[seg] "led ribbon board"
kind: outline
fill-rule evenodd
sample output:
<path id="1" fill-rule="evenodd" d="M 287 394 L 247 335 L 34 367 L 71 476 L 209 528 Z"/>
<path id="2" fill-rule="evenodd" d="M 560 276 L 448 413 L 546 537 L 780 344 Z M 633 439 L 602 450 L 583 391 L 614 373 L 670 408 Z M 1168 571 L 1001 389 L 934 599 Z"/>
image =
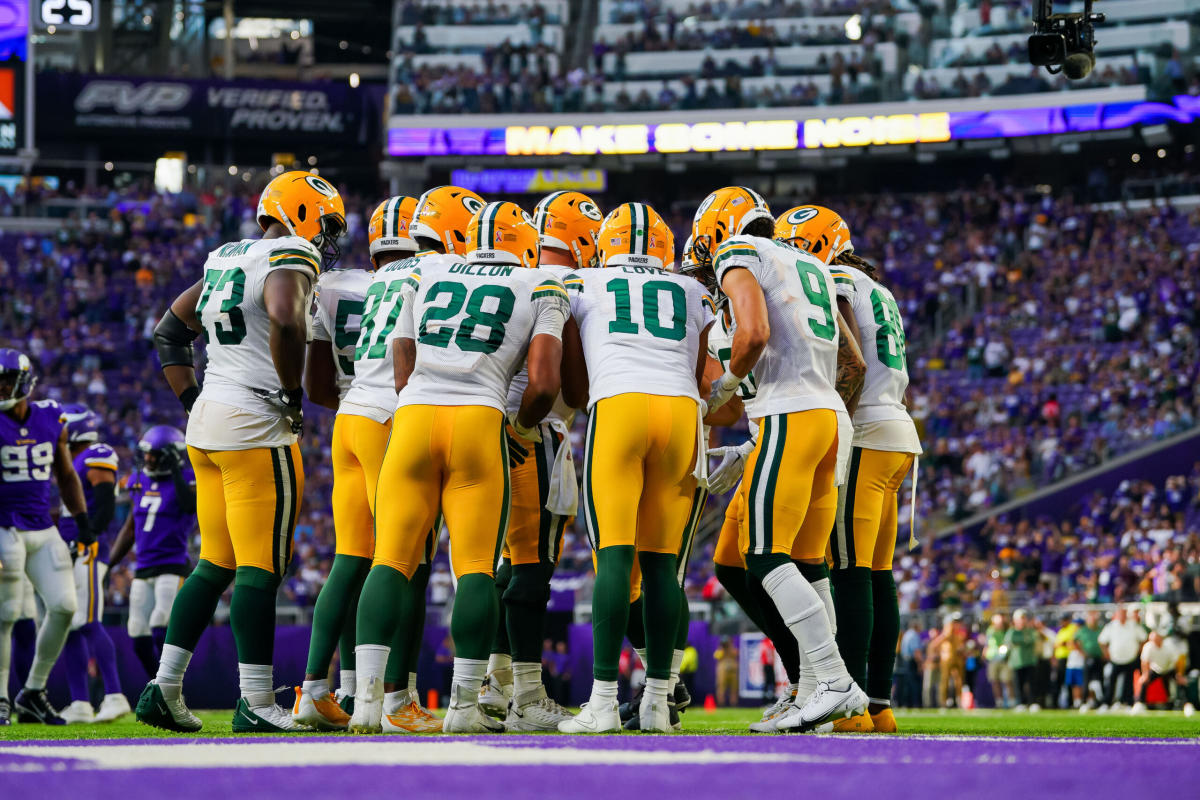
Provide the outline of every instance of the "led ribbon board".
<path id="1" fill-rule="evenodd" d="M 387 152 L 394 157 L 458 155 L 485 156 L 625 155 L 636 154 L 821 149 L 1013 137 L 1114 130 L 1141 124 L 1186 123 L 1200 120 L 1200 98 L 1180 94 L 1168 102 L 1137 101 L 974 111 L 960 111 L 742 122 L 714 122 L 577 126 L 531 126 L 438 128 L 394 127 L 388 130 Z"/>

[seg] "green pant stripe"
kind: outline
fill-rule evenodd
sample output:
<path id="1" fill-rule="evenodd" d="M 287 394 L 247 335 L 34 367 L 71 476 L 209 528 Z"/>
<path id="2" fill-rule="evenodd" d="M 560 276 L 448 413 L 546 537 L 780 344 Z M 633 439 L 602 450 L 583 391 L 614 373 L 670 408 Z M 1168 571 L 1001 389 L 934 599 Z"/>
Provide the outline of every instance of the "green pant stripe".
<path id="1" fill-rule="evenodd" d="M 835 522 L 837 535 L 833 537 L 832 545 L 835 567 L 844 569 L 855 566 L 854 508 L 855 506 L 857 481 L 859 476 L 862 448 L 853 446 L 847 479 L 843 488 L 844 502 L 839 503 L 839 516 Z"/>
<path id="2" fill-rule="evenodd" d="M 286 535 L 283 530 L 285 512 L 283 500 L 285 492 L 282 462 L 280 448 L 274 448 L 271 455 L 275 494 L 275 508 L 272 529 L 272 565 L 281 577 L 283 573 L 282 560 L 282 550 Z"/>
<path id="3" fill-rule="evenodd" d="M 787 414 L 780 414 L 777 419 L 778 424 L 775 433 L 775 446 L 767 474 L 765 495 L 766 509 L 765 552 L 770 552 L 773 545 L 773 534 L 774 520 L 773 515 L 778 476 L 786 444 L 787 426 Z"/>
<path id="4" fill-rule="evenodd" d="M 300 499 L 298 495 L 298 483 L 296 475 L 296 469 L 291 448 L 283 448 L 286 465 L 286 470 L 289 483 L 288 495 L 285 501 L 286 527 L 286 536 L 280 574 L 281 579 L 287 569 L 290 558 Z"/>
<path id="5" fill-rule="evenodd" d="M 681 587 L 684 582 L 686 572 L 699 524 L 708 496 L 707 489 L 698 486 L 694 494 L 692 510 L 686 527 L 677 558 L 677 577 Z"/>
<path id="6" fill-rule="evenodd" d="M 496 541 L 493 562 L 493 566 L 499 563 L 502 554 L 503 546 L 508 529 L 511 506 L 511 491 L 509 465 L 508 440 L 503 420 L 499 428 L 499 434 L 504 480 L 502 504 L 500 519 L 496 536 Z"/>
<path id="7" fill-rule="evenodd" d="M 774 439 L 775 425 L 775 417 L 769 416 L 763 419 L 759 435 L 760 439 L 758 454 L 747 497 L 747 508 L 750 536 L 748 547 L 751 552 L 763 552 L 760 547 L 760 541 L 763 531 L 763 521 L 759 512 L 759 502 L 765 468 Z"/>
<path id="8" fill-rule="evenodd" d="M 599 530 L 595 513 L 594 500 L 592 489 L 592 457 L 596 424 L 598 413 L 598 407 L 593 407 L 588 425 L 585 452 L 584 477 L 583 485 L 584 493 L 585 525 L 593 550 L 599 551 L 600 546 L 599 539 Z"/>
<path id="9" fill-rule="evenodd" d="M 534 449 L 531 455 L 536 460 L 539 511 L 538 556 L 540 561 L 545 562 L 553 531 L 554 519 L 552 514 L 545 508 L 548 498 L 550 477 L 554 456 L 554 433 L 547 425 L 539 425 L 542 440 L 534 443 Z"/>

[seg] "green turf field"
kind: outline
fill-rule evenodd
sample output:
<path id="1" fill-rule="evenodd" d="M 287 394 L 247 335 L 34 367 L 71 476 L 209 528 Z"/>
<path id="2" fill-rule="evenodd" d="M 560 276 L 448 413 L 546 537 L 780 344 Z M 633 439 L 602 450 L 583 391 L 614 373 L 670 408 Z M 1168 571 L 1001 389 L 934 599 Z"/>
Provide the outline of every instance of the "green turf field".
<path id="1" fill-rule="evenodd" d="M 1153 712 L 1139 716 L 1131 716 L 1126 713 L 1104 714 L 1048 711 L 1035 714 L 985 710 L 968 711 L 903 711 L 896 716 L 904 734 L 945 735 L 1074 737 L 1200 737 L 1200 715 L 1186 719 L 1180 712 Z M 9 728 L 0 728 L 0 741 L 50 739 L 92 739 L 178 736 L 147 727 L 128 718 L 111 724 L 56 727 L 15 724 Z M 747 733 L 746 724 L 758 718 L 758 712 L 751 709 L 722 709 L 710 713 L 698 708 L 687 711 L 682 717 L 685 732 L 696 734 L 730 734 Z M 231 711 L 199 711 L 206 727 L 196 738 L 230 736 Z"/>

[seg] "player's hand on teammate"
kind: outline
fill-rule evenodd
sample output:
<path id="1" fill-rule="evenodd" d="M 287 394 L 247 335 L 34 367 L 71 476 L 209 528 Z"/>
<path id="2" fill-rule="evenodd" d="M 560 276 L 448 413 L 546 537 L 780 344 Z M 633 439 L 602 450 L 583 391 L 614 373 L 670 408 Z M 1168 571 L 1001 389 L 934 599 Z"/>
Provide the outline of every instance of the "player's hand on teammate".
<path id="1" fill-rule="evenodd" d="M 738 446 L 723 446 L 707 450 L 707 455 L 721 458 L 720 463 L 709 473 L 708 482 L 708 489 L 711 494 L 724 494 L 734 487 L 743 475 L 745 460 L 754 447 L 754 440 L 750 440 Z"/>
<path id="2" fill-rule="evenodd" d="M 277 409 L 288 423 L 292 433 L 298 436 L 302 434 L 304 417 L 302 405 L 303 395 L 303 390 L 298 388 L 293 390 L 281 389 L 269 392 L 264 390 L 254 390 L 259 397 Z"/>
<path id="3" fill-rule="evenodd" d="M 511 414 L 508 419 L 509 427 L 505 429 L 508 445 L 510 468 L 524 463 L 529 454 L 531 444 L 541 441 L 541 433 L 537 425 L 527 428 L 519 423 L 516 414 Z"/>
<path id="4" fill-rule="evenodd" d="M 705 413 L 710 414 L 725 404 L 734 394 L 743 379 L 727 370 L 720 378 L 712 384 L 710 395 L 707 401 Z"/>

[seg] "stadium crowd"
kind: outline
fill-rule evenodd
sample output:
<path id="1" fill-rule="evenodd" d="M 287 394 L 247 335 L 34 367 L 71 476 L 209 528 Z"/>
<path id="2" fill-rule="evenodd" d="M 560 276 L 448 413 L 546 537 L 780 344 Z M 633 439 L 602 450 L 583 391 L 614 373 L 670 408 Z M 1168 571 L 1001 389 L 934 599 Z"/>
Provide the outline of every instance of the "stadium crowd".
<path id="1" fill-rule="evenodd" d="M 1200 219 L 1170 205 L 1140 211 L 1088 208 L 1068 195 L 984 183 L 953 193 L 830 199 L 851 225 L 858 251 L 877 258 L 910 324 L 912 408 L 925 440 L 919 500 L 926 532 L 1195 424 L 1197 409 L 1196 278 L 1200 256 Z M 161 423 L 181 425 L 150 351 L 149 333 L 168 300 L 186 284 L 214 243 L 252 234 L 253 194 L 242 183 L 172 196 L 141 186 L 105 193 L 42 189 L 0 199 L 0 210 L 74 200 L 80 209 L 52 233 L 9 234 L 0 240 L 0 276 L 13 291 L 0 316 L 8 342 L 25 343 L 44 371 L 41 392 L 64 401 L 86 401 L 106 419 L 108 440 L 131 467 L 132 446 L 146 426 Z M 1197 561 L 1196 514 L 1183 513 L 1174 547 L 1146 547 L 1129 532 L 1160 529 L 1148 510 L 1130 521 L 1101 502 L 1087 518 L 1101 544 L 1074 535 L 1075 523 L 1056 519 L 1021 525 L 998 518 L 971 541 L 952 536 L 899 563 L 902 600 L 915 609 L 986 607 L 991 591 L 1030 592 L 1037 602 L 1127 600 L 1145 593 L 1107 579 L 1129 568 L 1155 575 L 1152 595 L 1171 591 L 1169 571 Z M 332 416 L 314 409 L 303 445 L 309 486 L 297 533 L 296 564 L 285 586 L 285 597 L 302 607 L 314 602 L 334 550 L 329 498 L 332 475 L 328 445 Z M 349 263 L 364 262 L 364 199 L 348 196 Z M 688 587 L 696 599 L 711 593 L 711 541 L 697 546 Z M 591 557 L 585 535 L 567 531 L 561 571 L 586 573 Z M 1154 490 L 1160 498 L 1185 493 L 1184 509 L 1195 508 L 1197 475 Z M 109 578 L 110 607 L 124 605 L 129 571 L 120 567 Z M 453 590 L 443 554 L 434 567 L 435 599 L 449 600 Z M 1031 552 L 1059 571 L 1060 579 L 1028 578 Z M 1128 487 L 1131 505 L 1141 507 L 1146 487 Z M 1117 259 L 1114 252 L 1131 244 L 1136 257 Z M 731 442 L 747 435 L 736 430 L 722 434 Z M 55 329 L 36 323 L 45 319 L 63 320 Z M 670 221 L 681 228 L 687 219 L 679 212 Z M 902 503 L 901 529 L 912 511 Z M 719 520 L 719 502 L 707 512 Z M 1051 554 L 1063 550 L 1061 568 Z"/>

